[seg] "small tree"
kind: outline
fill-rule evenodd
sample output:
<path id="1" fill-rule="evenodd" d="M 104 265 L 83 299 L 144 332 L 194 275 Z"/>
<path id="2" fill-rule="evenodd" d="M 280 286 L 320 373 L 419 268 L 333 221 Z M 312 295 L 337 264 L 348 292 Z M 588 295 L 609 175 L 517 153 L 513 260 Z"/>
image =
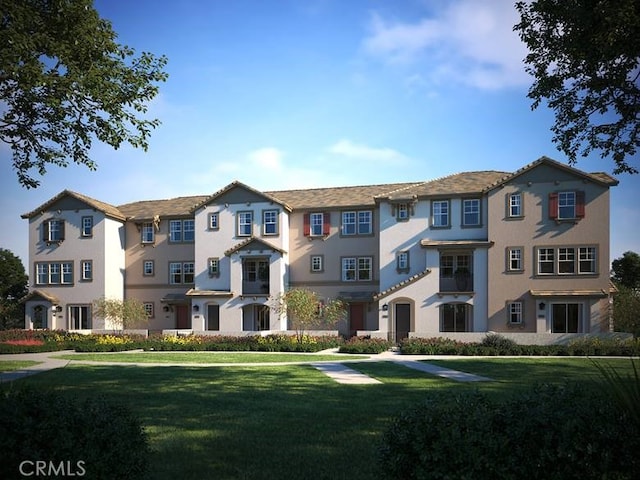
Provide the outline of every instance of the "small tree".
<path id="1" fill-rule="evenodd" d="M 612 279 L 617 285 L 621 285 L 633 289 L 640 289 L 640 255 L 637 253 L 632 251 L 628 251 L 623 254 L 623 256 L 612 261 Z"/>
<path id="2" fill-rule="evenodd" d="M 113 329 L 122 331 L 128 329 L 142 326 L 146 326 L 149 316 L 143 304 L 138 300 L 134 298 L 123 300 L 112 298 L 103 298 L 93 301 L 94 315 L 104 319 L 106 328 L 106 321 L 109 320 L 113 326 Z"/>
<path id="3" fill-rule="evenodd" d="M 299 342 L 303 341 L 305 331 L 313 327 L 332 325 L 344 318 L 346 314 L 346 306 L 344 302 L 338 299 L 329 299 L 323 302 L 317 293 L 305 288 L 294 288 L 282 293 L 275 298 L 275 303 L 272 308 L 281 316 L 286 315 L 291 319 Z"/>
<path id="4" fill-rule="evenodd" d="M 20 258 L 7 249 L 0 248 L 0 328 L 4 329 L 24 327 L 24 305 L 19 300 L 28 293 L 28 278 Z"/>

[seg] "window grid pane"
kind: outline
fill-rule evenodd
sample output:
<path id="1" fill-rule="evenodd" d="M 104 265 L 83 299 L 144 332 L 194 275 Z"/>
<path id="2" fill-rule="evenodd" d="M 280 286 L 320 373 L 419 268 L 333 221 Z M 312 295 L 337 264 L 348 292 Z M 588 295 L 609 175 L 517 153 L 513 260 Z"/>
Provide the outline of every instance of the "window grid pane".
<path id="1" fill-rule="evenodd" d="M 448 214 L 449 206 L 448 201 L 434 201 L 433 204 L 433 226 L 440 227 L 444 227 L 449 225 Z"/>
<path id="2" fill-rule="evenodd" d="M 362 211 L 358 213 L 358 233 L 362 235 L 372 234 L 372 220 L 371 222 L 372 215 L 371 211 Z"/>
<path id="3" fill-rule="evenodd" d="M 596 273 L 596 249 L 593 247 L 580 247 L 579 250 L 579 273 Z"/>
<path id="4" fill-rule="evenodd" d="M 469 200 L 464 200 L 463 205 L 463 225 L 480 225 L 480 201 L 476 199 L 471 199 Z"/>
<path id="5" fill-rule="evenodd" d="M 194 220 L 190 219 L 188 219 L 183 221 L 183 241 L 188 242 L 193 242 L 194 240 L 195 225 Z"/>
<path id="6" fill-rule="evenodd" d="M 312 236 L 321 236 L 323 233 L 323 217 L 324 217 L 323 213 L 312 213 L 310 217 L 310 227 Z"/>
<path id="7" fill-rule="evenodd" d="M 516 217 L 521 216 L 522 212 L 522 197 L 520 193 L 510 194 L 510 204 L 509 211 L 511 217 Z"/>
<path id="8" fill-rule="evenodd" d="M 550 248 L 542 248 L 538 250 L 538 274 L 554 274 L 554 250 Z"/>
<path id="9" fill-rule="evenodd" d="M 170 242 L 182 242 L 182 222 L 179 220 L 170 220 Z"/>

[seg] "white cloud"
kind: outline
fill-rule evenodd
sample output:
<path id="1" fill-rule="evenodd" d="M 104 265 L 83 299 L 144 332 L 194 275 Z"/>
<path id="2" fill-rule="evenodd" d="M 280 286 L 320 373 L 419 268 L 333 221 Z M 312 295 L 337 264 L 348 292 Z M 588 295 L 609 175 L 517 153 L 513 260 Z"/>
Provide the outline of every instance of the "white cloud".
<path id="1" fill-rule="evenodd" d="M 266 168 L 272 171 L 278 171 L 282 170 L 284 152 L 274 147 L 265 147 L 253 151 L 248 154 L 248 157 L 252 165 L 257 168 Z"/>
<path id="2" fill-rule="evenodd" d="M 518 21 L 518 15 L 512 2 L 489 0 L 460 0 L 446 3 L 443 9 L 435 11 L 431 16 L 412 22 L 402 22 L 383 18 L 377 13 L 372 14 L 369 25 L 370 34 L 363 42 L 363 49 L 368 55 L 390 64 L 417 69 L 434 84 L 458 83 L 485 89 L 494 89 L 528 84 L 530 80 L 524 70 L 522 61 L 526 54 L 526 48 L 512 28 Z M 410 76 L 417 74 L 411 71 Z"/>
<path id="3" fill-rule="evenodd" d="M 402 154 L 390 148 L 375 148 L 360 144 L 355 143 L 347 139 L 342 139 L 328 148 L 328 152 L 350 158 L 352 160 L 360 160 L 380 162 L 406 162 L 407 158 Z"/>

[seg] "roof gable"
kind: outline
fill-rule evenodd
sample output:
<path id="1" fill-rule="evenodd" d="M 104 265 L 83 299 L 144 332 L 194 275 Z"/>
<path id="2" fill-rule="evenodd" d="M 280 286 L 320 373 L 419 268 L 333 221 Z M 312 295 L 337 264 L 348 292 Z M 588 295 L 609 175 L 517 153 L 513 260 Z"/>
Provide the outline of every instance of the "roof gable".
<path id="1" fill-rule="evenodd" d="M 95 210 L 100 211 L 109 217 L 122 221 L 127 218 L 117 207 L 70 190 L 64 190 L 46 202 L 30 212 L 20 215 L 24 219 L 30 219 L 46 211 L 59 207 L 60 210 L 73 210 L 78 209 L 80 205 L 84 205 Z"/>
<path id="2" fill-rule="evenodd" d="M 229 256 L 240 251 L 256 250 L 260 252 L 267 250 L 276 251 L 282 254 L 286 253 L 284 250 L 263 240 L 259 238 L 254 237 L 250 237 L 224 252 L 226 256 Z"/>
<path id="3" fill-rule="evenodd" d="M 205 198 L 193 207 L 192 212 L 213 203 L 220 204 L 231 204 L 267 202 L 276 203 L 280 205 L 287 210 L 291 211 L 291 207 L 288 204 L 266 192 L 262 192 L 251 187 L 239 181 L 234 181 L 215 193 Z"/>

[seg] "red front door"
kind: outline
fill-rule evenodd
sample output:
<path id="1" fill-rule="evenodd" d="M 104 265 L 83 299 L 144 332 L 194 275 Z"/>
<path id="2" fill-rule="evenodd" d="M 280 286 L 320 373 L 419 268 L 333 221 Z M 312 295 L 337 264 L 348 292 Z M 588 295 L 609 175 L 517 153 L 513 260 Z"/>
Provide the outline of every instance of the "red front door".
<path id="1" fill-rule="evenodd" d="M 191 329 L 191 324 L 187 305 L 176 305 L 176 315 L 177 329 Z"/>
<path id="2" fill-rule="evenodd" d="M 356 335 L 358 330 L 364 330 L 364 304 L 360 303 L 350 303 L 349 306 L 349 336 L 352 337 Z"/>

